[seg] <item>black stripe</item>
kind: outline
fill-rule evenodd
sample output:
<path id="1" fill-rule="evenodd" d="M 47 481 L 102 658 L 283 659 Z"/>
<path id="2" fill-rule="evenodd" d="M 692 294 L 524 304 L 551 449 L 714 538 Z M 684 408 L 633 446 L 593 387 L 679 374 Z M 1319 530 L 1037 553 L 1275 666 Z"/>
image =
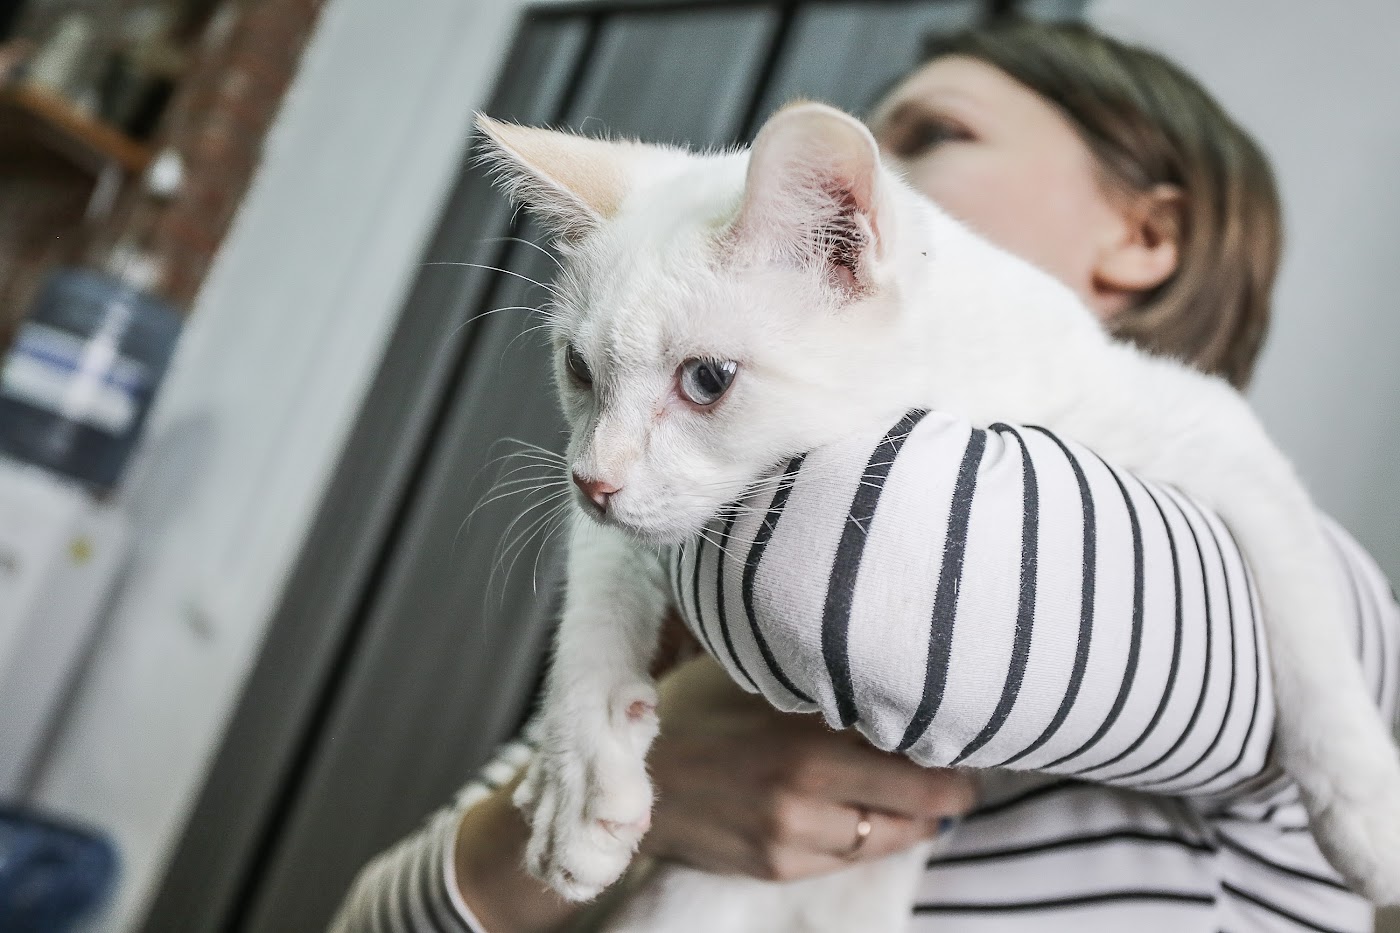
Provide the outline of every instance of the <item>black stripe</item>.
<path id="1" fill-rule="evenodd" d="M 1235 698 L 1235 689 L 1237 677 L 1237 637 L 1229 571 L 1224 554 L 1211 522 L 1190 498 L 1184 499 L 1204 525 L 1210 536 L 1219 563 L 1224 585 L 1224 596 L 1227 612 L 1227 620 L 1230 637 L 1230 671 L 1225 704 L 1220 723 L 1212 740 L 1196 759 L 1176 773 L 1144 783 L 1139 788 L 1153 787 L 1176 781 L 1188 774 L 1207 760 L 1221 742 L 1229 722 Z M 1209 602 L 1207 589 L 1207 607 Z"/>
<path id="2" fill-rule="evenodd" d="M 716 602 L 718 623 L 724 643 L 736 669 L 754 690 L 758 692 L 758 686 L 742 662 L 733 642 L 726 611 L 724 585 L 727 553 L 726 548 L 731 538 L 732 528 L 737 518 L 737 512 L 730 515 L 725 523 L 721 536 L 721 540 L 716 559 Z"/>
<path id="3" fill-rule="evenodd" d="M 965 556 L 969 521 L 979 468 L 986 442 L 986 432 L 973 427 L 961 462 L 952 497 L 945 544 L 932 614 L 924 688 L 920 703 L 897 749 L 903 753 L 924 734 L 941 704 L 950 657 L 958 593 Z"/>
<path id="4" fill-rule="evenodd" d="M 442 876 L 431 870 L 420 881 L 423 901 L 440 933 L 473 933 L 472 929 L 459 915 L 441 881 Z M 437 868 L 436 860 L 429 860 L 430 867 Z M 434 847 L 438 848 L 434 839 Z"/>
<path id="5" fill-rule="evenodd" d="M 933 857 L 927 863 L 927 868 L 1032 856 L 1088 846 L 1123 842 L 1170 845 L 1195 852 L 1211 854 L 1216 851 L 1215 846 L 1203 841 L 1188 839 L 1178 835 L 1133 829 L 1116 830 L 1062 837 L 1014 847 Z"/>
<path id="6" fill-rule="evenodd" d="M 1094 501 L 1086 476 L 1080 464 L 1068 448 L 1055 434 L 1044 428 L 1031 427 L 1048 437 L 1060 448 L 1073 470 L 1080 493 L 1083 522 L 1083 539 L 1082 550 L 1083 570 L 1081 594 L 1080 623 L 1075 658 L 1065 693 L 1055 714 L 1042 733 L 1026 748 L 1001 763 L 997 767 L 1006 767 L 1039 749 L 1055 735 L 1063 724 L 1077 699 L 1087 665 L 1093 626 L 1096 579 L 1096 517 Z"/>
<path id="7" fill-rule="evenodd" d="M 1258 895 L 1239 888 L 1226 881 L 1221 881 L 1222 890 L 1274 914 L 1308 929 L 1325 933 L 1348 933 L 1337 928 L 1329 927 L 1303 917 L 1291 911 L 1265 900 Z"/>
<path id="8" fill-rule="evenodd" d="M 442 846 L 430 836 L 430 840 L 434 843 L 429 849 L 417 844 L 405 871 L 404 884 L 399 886 L 398 922 L 388 928 L 395 931 L 412 929 L 414 925 L 412 906 L 416 901 L 441 933 L 455 933 L 465 927 L 454 909 L 450 911 L 450 927 L 434 915 L 427 892 L 430 887 L 443 885 L 445 873 L 441 869 L 445 867 L 438 861 L 442 856 Z"/>
<path id="9" fill-rule="evenodd" d="M 748 622 L 755 642 L 771 674 L 787 690 L 802 701 L 810 704 L 815 702 L 794 684 L 785 674 L 765 639 L 757 622 L 753 602 L 755 580 L 764 552 L 776 529 L 805 456 L 799 454 L 788 462 L 775 491 L 768 510 L 757 530 L 746 559 L 742 582 L 741 594 Z"/>
<path id="10" fill-rule="evenodd" d="M 1073 751 L 1041 767 L 1042 770 L 1049 770 L 1077 757 L 1094 747 L 1112 727 L 1120 716 L 1136 675 L 1142 636 L 1144 599 L 1143 552 L 1142 532 L 1136 509 L 1123 481 L 1116 471 L 1100 458 L 1097 458 L 1114 480 L 1122 495 L 1130 525 L 1133 548 L 1134 582 L 1133 589 L 1132 628 L 1126 669 L 1117 695 L 1107 716 L 1093 735 Z"/>
<path id="11" fill-rule="evenodd" d="M 1035 616 L 1038 564 L 1039 497 L 1037 477 L 1031 455 L 1023 437 L 1009 425 L 999 423 L 991 425 L 993 431 L 1011 434 L 1019 444 L 1023 463 L 1023 515 L 1020 552 L 1021 558 L 1018 603 L 1014 642 L 1007 674 L 999 700 L 988 721 L 981 730 L 949 764 L 956 765 L 985 745 L 1000 731 L 1015 703 L 1022 685 L 1030 651 Z"/>
<path id="12" fill-rule="evenodd" d="M 882 493 L 884 483 L 903 444 L 927 411 L 911 411 L 890 428 L 872 453 L 852 499 L 829 577 L 822 620 L 822 651 L 831 681 L 840 724 L 844 727 L 851 727 L 858 719 L 850 670 L 848 635 L 850 617 L 859 569 L 868 532 Z"/>
<path id="13" fill-rule="evenodd" d="M 702 536 L 694 539 L 694 564 L 692 576 L 692 608 L 697 628 L 705 645 L 707 652 L 713 657 L 718 658 L 712 639 L 705 622 L 700 593 L 700 581 L 701 565 L 705 538 Z"/>
<path id="14" fill-rule="evenodd" d="M 1343 892 L 1352 893 L 1346 885 L 1338 879 L 1324 876 L 1276 862 L 1249 848 L 1225 833 L 1217 832 L 1217 837 L 1225 847 L 1264 867 L 1308 882 L 1326 886 Z"/>
<path id="15" fill-rule="evenodd" d="M 1142 747 L 1158 726 L 1173 695 L 1176 679 L 1179 671 L 1183 637 L 1183 598 L 1179 556 L 1174 533 L 1156 495 L 1148 484 L 1142 484 L 1142 488 L 1152 502 L 1160 518 L 1168 543 L 1172 569 L 1172 580 L 1174 599 L 1174 639 L 1167 677 L 1158 705 L 1145 728 L 1126 748 L 1107 760 L 1075 771 L 1074 775 L 1081 775 L 1103 769 L 1121 761 Z"/>
<path id="16" fill-rule="evenodd" d="M 1263 696 L 1260 633 L 1261 626 L 1253 581 L 1237 541 L 1227 526 L 1223 526 L 1240 561 L 1249 613 L 1250 628 L 1253 634 L 1252 650 L 1254 657 L 1254 701 L 1246 732 L 1234 759 L 1207 777 L 1188 786 L 1174 789 L 1174 793 L 1179 794 L 1205 787 L 1238 767 L 1244 759 L 1258 722 Z M 1258 773 L 1244 777 L 1236 782 L 1238 786 L 1259 777 Z M 1265 768 L 1270 757 L 1265 756 Z"/>
<path id="17" fill-rule="evenodd" d="M 1186 903 L 1210 906 L 1215 903 L 1215 897 L 1207 893 L 1146 889 L 1123 890 L 1026 901 L 992 903 L 960 902 L 936 903 L 921 903 L 914 906 L 914 914 L 935 913 L 990 913 L 1047 910 L 1129 901 Z"/>
<path id="18" fill-rule="evenodd" d="M 1202 588 L 1202 614 L 1205 628 L 1201 683 L 1192 712 L 1180 735 L 1167 750 L 1150 763 L 1131 772 L 1117 776 L 1112 780 L 1121 781 L 1138 776 L 1159 766 L 1178 751 L 1194 731 L 1209 692 L 1213 654 L 1213 622 L 1211 613 L 1210 592 L 1204 554 L 1196 531 L 1175 493 L 1168 488 L 1163 491 L 1172 502 L 1191 535 L 1193 547 L 1198 557 Z M 1178 646 L 1181 640 L 1182 620 L 1182 582 L 1178 575 L 1177 606 Z"/>
<path id="19" fill-rule="evenodd" d="M 964 818 L 964 822 L 993 816 L 1047 796 L 1070 790 L 1078 790 L 1088 788 L 1097 789 L 1086 783 L 1066 779 L 1043 784 L 1007 798 L 977 807 Z"/>

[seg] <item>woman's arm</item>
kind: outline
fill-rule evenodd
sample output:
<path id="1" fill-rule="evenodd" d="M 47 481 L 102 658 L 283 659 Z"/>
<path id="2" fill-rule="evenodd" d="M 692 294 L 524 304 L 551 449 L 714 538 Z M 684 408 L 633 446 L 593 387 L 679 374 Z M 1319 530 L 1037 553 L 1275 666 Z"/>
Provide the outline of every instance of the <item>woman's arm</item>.
<path id="1" fill-rule="evenodd" d="M 818 717 L 784 715 L 756 696 L 740 691 L 710 657 L 702 655 L 680 665 L 661 679 L 660 700 L 661 733 L 648 759 L 659 792 L 652 828 L 643 841 L 642 854 L 677 860 L 706 870 L 773 879 L 794 879 L 846 867 L 860 808 L 868 811 L 873 828 L 860 857 L 875 859 L 929 837 L 975 805 L 977 789 L 968 774 L 919 767 L 903 757 L 877 751 L 853 734 L 832 732 Z M 521 868 L 527 829 L 509 796 L 531 749 L 527 735 L 506 745 L 454 805 L 433 816 L 425 827 L 367 865 L 355 882 L 332 929 L 336 933 L 518 933 L 561 929 L 578 916 L 579 908 L 555 897 Z"/>
<path id="2" fill-rule="evenodd" d="M 832 726 L 855 726 L 880 748 L 898 751 L 923 764 L 1036 771 L 1156 793 L 1204 798 L 1265 792 L 1278 777 L 1268 761 L 1274 712 L 1257 597 L 1242 557 L 1223 523 L 1176 490 L 1143 482 L 1046 430 L 1000 425 L 983 431 L 956 417 L 930 412 L 912 427 L 821 449 L 788 464 L 785 477 L 684 548 L 673 563 L 675 591 L 688 623 L 741 687 L 756 689 L 781 709 L 819 711 Z M 1373 635 L 1369 647 L 1393 667 L 1396 645 L 1381 646 Z"/>
<path id="3" fill-rule="evenodd" d="M 1254 803 L 1280 791 L 1266 761 L 1273 715 L 1264 652 L 1244 562 L 1221 524 L 1174 491 L 1145 486 L 1074 445 L 1032 428 L 976 432 L 960 420 L 931 414 L 901 445 L 878 437 L 815 453 L 794 466 L 791 481 L 725 529 L 725 561 L 710 544 L 684 549 L 675 568 L 678 596 L 691 624 L 738 683 L 757 683 L 774 706 L 819 710 L 833 723 L 854 707 L 866 734 L 903 737 L 919 708 L 929 705 L 931 725 L 909 750 L 919 760 L 1023 767 L 1193 798 L 1208 820 L 1230 820 L 1257 841 L 1293 815 L 1285 804 Z M 663 702 L 663 729 L 652 759 L 661 798 L 646 848 L 718 870 L 782 877 L 816 861 L 817 839 L 838 835 L 827 762 L 840 735 L 814 728 L 808 744 L 773 743 L 785 722 L 813 723 L 813 717 L 781 717 L 755 696 L 741 696 L 706 658 L 686 665 L 710 686 L 678 703 Z M 516 889 L 480 872 L 515 870 L 520 842 L 492 821 L 516 819 L 500 790 L 492 808 L 463 821 L 460 809 L 367 866 L 347 901 L 338 931 L 460 930 L 464 927 L 391 925 L 399 905 L 411 904 L 416 915 L 447 905 L 460 882 L 470 902 Z M 1366 673 L 1393 715 L 1400 678 L 1400 622 L 1381 576 L 1353 543 L 1332 529 L 1349 574 Z M 1019 819 L 1004 837 L 978 832 L 982 817 L 954 839 L 956 849 L 1054 850 L 1055 839 L 1032 838 L 1039 823 Z M 422 842 L 434 825 L 447 826 L 461 858 L 481 860 L 449 877 L 400 852 L 444 852 Z M 850 690 L 838 701 L 840 657 L 824 649 L 845 626 Z M 719 728 L 726 707 L 747 711 L 756 732 Z M 774 760 L 767 783 L 745 783 L 752 772 L 729 762 Z M 926 604 L 915 620 L 898 604 L 912 590 Z M 927 793 L 950 787 L 945 772 L 934 772 Z M 940 876 L 933 889 L 957 893 L 953 879 Z M 698 817 L 677 805 L 685 796 L 697 804 Z M 1230 895 L 1245 911 L 1265 909 Z M 754 756 L 776 746 L 790 754 Z M 1111 858 L 1131 876 L 1132 862 Z M 745 821 L 763 831 L 737 832 Z"/>

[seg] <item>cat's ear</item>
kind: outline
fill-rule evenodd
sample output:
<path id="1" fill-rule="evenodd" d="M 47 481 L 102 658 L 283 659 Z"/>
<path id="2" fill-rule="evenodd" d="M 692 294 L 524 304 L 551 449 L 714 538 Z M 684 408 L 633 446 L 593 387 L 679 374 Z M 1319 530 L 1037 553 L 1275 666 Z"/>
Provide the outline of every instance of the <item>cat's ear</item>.
<path id="1" fill-rule="evenodd" d="M 636 143 L 596 139 L 558 131 L 506 123 L 478 113 L 475 123 L 489 144 L 482 158 L 491 164 L 511 199 L 537 215 L 554 233 L 566 239 L 578 238 L 615 214 L 635 181 L 636 150 L 646 148 Z"/>
<path id="2" fill-rule="evenodd" d="M 824 104 L 805 102 L 787 106 L 770 118 L 761 129 L 751 149 L 743 203 L 735 229 L 741 239 L 780 245 L 782 249 L 825 262 L 835 284 L 856 292 L 871 284 L 874 266 L 885 253 L 881 227 L 888 213 L 884 205 L 888 197 L 877 143 L 867 128 L 854 117 Z"/>

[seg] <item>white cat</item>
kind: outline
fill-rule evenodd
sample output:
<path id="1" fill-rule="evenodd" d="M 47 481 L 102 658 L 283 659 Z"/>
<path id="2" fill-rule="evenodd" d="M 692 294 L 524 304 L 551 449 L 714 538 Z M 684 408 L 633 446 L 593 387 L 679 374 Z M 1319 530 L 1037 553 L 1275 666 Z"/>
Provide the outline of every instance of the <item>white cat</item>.
<path id="1" fill-rule="evenodd" d="M 1349 649 L 1335 571 L 1309 498 L 1242 398 L 1224 382 L 1110 339 L 1077 297 L 1056 280 L 988 243 L 909 188 L 880 161 L 875 141 L 860 121 L 820 104 L 787 106 L 767 122 L 750 151 L 701 154 L 632 142 L 596 140 L 480 119 L 510 193 L 553 226 L 566 261 L 553 308 L 557 387 L 573 434 L 567 456 L 579 494 L 568 563 L 568 593 L 544 700 L 542 745 L 515 798 L 533 825 L 526 864 L 569 899 L 590 899 L 622 875 L 648 825 L 653 795 L 643 758 L 657 730 L 655 686 L 648 672 L 669 593 L 659 554 L 702 529 L 716 512 L 788 457 L 895 420 L 911 408 L 942 409 L 984 425 L 1000 420 L 1045 425 L 1147 479 L 1180 487 L 1222 515 L 1246 553 L 1263 596 L 1278 704 L 1277 752 L 1302 792 L 1317 840 L 1336 867 L 1360 890 L 1378 902 L 1400 902 L 1400 760 Z M 671 869 L 618 925 L 651 933 L 679 931 L 901 930 L 905 927 L 922 851 L 812 883 L 773 885 Z"/>

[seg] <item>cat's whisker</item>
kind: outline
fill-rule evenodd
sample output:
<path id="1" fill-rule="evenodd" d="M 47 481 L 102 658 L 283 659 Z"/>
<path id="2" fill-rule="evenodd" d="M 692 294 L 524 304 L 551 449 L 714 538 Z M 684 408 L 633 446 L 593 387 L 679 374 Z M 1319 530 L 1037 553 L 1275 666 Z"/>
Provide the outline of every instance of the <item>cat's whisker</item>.
<path id="1" fill-rule="evenodd" d="M 560 488 L 560 484 L 556 482 L 539 482 L 527 477 L 514 481 L 510 484 L 497 484 L 488 493 L 469 513 L 466 520 L 468 524 L 479 510 L 494 503 L 513 496 L 524 495 L 546 491 L 552 491 L 558 493 L 566 493 L 570 490 Z M 514 488 L 502 488 L 508 485 L 514 486 Z"/>
<path id="2" fill-rule="evenodd" d="M 491 458 L 475 471 L 471 481 L 474 485 L 485 470 L 495 465 L 518 459 L 525 459 L 526 463 L 517 465 L 507 471 L 502 468 L 503 475 L 498 475 L 497 482 L 506 477 L 512 476 L 521 470 L 536 467 L 552 471 L 561 468 L 563 458 L 556 454 L 551 456 L 560 457 L 556 462 L 547 459 L 546 454 L 552 453 L 542 448 L 511 452 Z M 503 443 L 514 443 L 520 445 L 526 443 L 515 438 L 500 438 L 493 442 L 488 449 L 488 453 Z"/>
<path id="3" fill-rule="evenodd" d="M 460 261 L 432 261 L 423 263 L 424 267 L 435 266 L 452 266 L 474 268 L 506 275 L 516 278 L 543 289 L 554 295 L 561 294 L 555 286 L 541 282 L 527 275 L 511 270 L 479 263 Z"/>
<path id="4" fill-rule="evenodd" d="M 508 441 L 516 444 L 523 450 L 536 452 L 542 455 L 557 459 L 561 463 L 565 461 L 564 455 L 558 452 L 534 443 L 517 438 L 504 438 L 503 441 Z"/>
<path id="5" fill-rule="evenodd" d="M 512 242 L 533 248 L 551 260 L 560 271 L 564 271 L 565 267 L 554 254 L 536 242 L 518 236 L 501 236 L 499 237 L 483 238 L 480 243 L 489 243 Z"/>
<path id="6" fill-rule="evenodd" d="M 488 593 L 509 558 L 510 562 L 502 577 L 502 586 L 508 581 L 515 562 L 519 554 L 528 544 L 529 537 L 542 520 L 558 514 L 559 504 L 555 504 L 544 512 L 535 516 L 512 537 L 511 532 L 525 516 L 535 509 L 550 504 L 550 500 L 546 500 L 533 505 L 514 520 L 503 538 L 505 544 L 499 551 L 493 564 L 488 584 Z M 515 558 L 511 558 L 514 551 Z"/>
<path id="7" fill-rule="evenodd" d="M 559 465 L 546 462 L 525 460 L 527 461 L 504 465 L 498 481 L 510 478 L 519 478 L 520 473 L 527 474 L 541 481 L 552 481 L 563 484 L 566 480 L 565 474 L 560 470 Z"/>
<path id="8" fill-rule="evenodd" d="M 452 550 L 455 554 L 462 533 L 468 527 L 478 511 L 496 502 L 515 496 L 523 495 L 528 496 L 542 492 L 550 492 L 542 501 L 549 502 L 556 501 L 571 492 L 566 488 L 561 488 L 562 484 L 552 481 L 541 481 L 531 477 L 524 477 L 507 483 L 499 482 L 486 492 L 482 498 L 468 513 L 454 535 Z M 512 484 L 516 488 L 501 488 Z M 528 512 L 533 506 L 532 504 L 523 511 Z M 508 525 L 506 533 L 511 529 Z"/>
<path id="9" fill-rule="evenodd" d="M 520 451 L 500 456 L 492 460 L 492 464 L 499 464 L 502 470 L 538 469 L 556 472 L 561 478 L 566 474 L 562 471 L 565 465 L 562 461 L 551 460 L 533 451 Z"/>
<path id="10" fill-rule="evenodd" d="M 533 539 L 542 531 L 549 528 L 552 522 L 558 518 L 562 510 L 557 504 L 554 508 L 548 510 L 535 518 L 532 522 L 520 535 L 520 543 L 515 549 L 515 554 L 505 572 L 504 580 L 508 581 L 520 556 L 528 549 Z M 532 576 L 532 592 L 536 584 Z M 567 506 L 568 502 L 561 505 Z"/>
<path id="11" fill-rule="evenodd" d="M 700 531 L 699 536 L 706 542 L 718 550 L 727 561 L 733 559 L 726 545 L 727 542 L 720 540 L 717 532 L 712 532 L 707 528 Z"/>
<path id="12" fill-rule="evenodd" d="M 508 344 L 506 349 L 510 350 L 517 342 L 530 335 L 542 330 L 547 331 L 553 331 L 559 328 L 558 320 L 546 320 L 525 328 L 518 333 L 511 340 Z"/>
<path id="13" fill-rule="evenodd" d="M 545 475 L 505 476 L 497 480 L 484 494 L 468 515 L 467 522 L 481 509 L 493 503 L 509 497 L 523 494 L 530 495 L 545 492 L 555 495 L 568 492 L 567 484 L 551 472 Z M 527 465 L 515 468 L 512 473 L 530 469 L 535 465 Z"/>
<path id="14" fill-rule="evenodd" d="M 567 522 L 556 522 L 545 534 L 537 551 L 534 566 L 532 570 L 532 592 L 538 593 L 537 585 L 539 562 L 544 553 L 550 546 L 554 538 L 567 526 Z M 567 507 L 567 503 L 559 505 L 554 514 L 555 518 L 559 517 Z"/>

